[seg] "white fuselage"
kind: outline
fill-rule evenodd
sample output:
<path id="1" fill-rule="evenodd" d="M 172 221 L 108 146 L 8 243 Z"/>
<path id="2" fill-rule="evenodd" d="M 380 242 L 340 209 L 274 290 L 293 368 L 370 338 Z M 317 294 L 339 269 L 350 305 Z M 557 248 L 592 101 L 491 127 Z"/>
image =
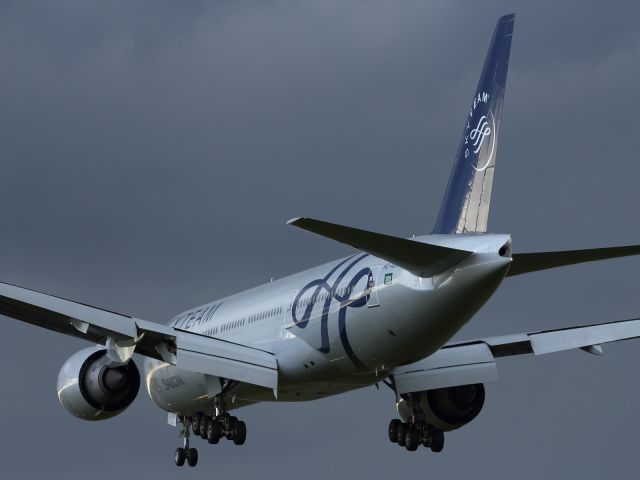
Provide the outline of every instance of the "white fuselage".
<path id="1" fill-rule="evenodd" d="M 226 403 L 230 409 L 258 401 L 298 401 L 315 399 L 379 382 L 396 366 L 413 362 L 428 356 L 440 348 L 469 320 L 494 292 L 506 274 L 510 260 L 510 237 L 506 235 L 430 235 L 413 240 L 473 251 L 473 255 L 449 270 L 430 278 L 420 278 L 392 264 L 362 252 L 186 311 L 168 322 L 175 328 L 267 350 L 275 355 L 278 363 L 279 381 L 277 399 L 271 390 L 240 384 L 230 393 Z M 159 361 L 147 359 L 145 365 L 147 390 L 153 401 L 165 410 L 182 414 L 214 411 L 213 400 L 207 397 L 204 375 L 185 371 Z"/>

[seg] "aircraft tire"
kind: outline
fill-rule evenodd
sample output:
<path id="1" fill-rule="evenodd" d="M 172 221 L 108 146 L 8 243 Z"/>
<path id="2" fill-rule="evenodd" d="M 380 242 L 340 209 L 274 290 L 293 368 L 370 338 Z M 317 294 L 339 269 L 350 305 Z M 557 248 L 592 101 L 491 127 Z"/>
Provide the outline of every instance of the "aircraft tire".
<path id="1" fill-rule="evenodd" d="M 197 436 L 200 434 L 200 418 L 198 415 L 194 415 L 191 420 L 191 425 L 193 434 Z"/>
<path id="2" fill-rule="evenodd" d="M 238 422 L 238 418 L 234 416 L 230 416 L 229 419 L 229 429 L 233 431 Z"/>
<path id="3" fill-rule="evenodd" d="M 238 422 L 238 421 L 237 417 L 233 416 L 228 416 L 230 417 L 226 418 L 225 425 L 225 435 L 228 440 L 233 440 L 233 435 L 235 428 L 235 427 Z"/>
<path id="4" fill-rule="evenodd" d="M 211 420 L 209 418 L 203 415 L 200 419 L 198 430 L 199 430 L 198 435 L 204 440 L 207 436 L 207 430 L 208 424 Z"/>
<path id="5" fill-rule="evenodd" d="M 242 445 L 245 443 L 247 431 L 245 422 L 241 421 L 238 421 L 233 429 L 233 441 L 235 445 Z"/>
<path id="6" fill-rule="evenodd" d="M 406 436 L 408 424 L 402 423 L 401 422 L 398 426 L 397 433 L 397 444 L 402 447 L 406 445 Z"/>
<path id="7" fill-rule="evenodd" d="M 207 430 L 207 440 L 209 444 L 217 444 L 222 436 L 222 426 L 220 422 L 216 420 L 213 420 L 208 423 Z"/>
<path id="8" fill-rule="evenodd" d="M 397 443 L 398 441 L 398 428 L 399 426 L 402 422 L 398 419 L 392 419 L 389 424 L 388 431 L 389 434 L 389 438 L 392 443 Z"/>
<path id="9" fill-rule="evenodd" d="M 184 448 L 180 447 L 176 449 L 174 458 L 176 466 L 183 466 L 185 462 L 186 457 L 186 453 Z"/>
<path id="10" fill-rule="evenodd" d="M 419 445 L 419 432 L 415 428 L 409 427 L 406 431 L 405 442 L 405 446 L 408 451 L 416 451 Z"/>
<path id="11" fill-rule="evenodd" d="M 193 448 L 189 448 L 186 453 L 186 458 L 187 462 L 190 467 L 194 467 L 197 465 L 198 459 L 198 453 L 197 449 Z"/>
<path id="12" fill-rule="evenodd" d="M 439 429 L 433 429 L 432 436 L 430 448 L 431 448 L 432 452 L 441 452 L 444 447 L 445 439 L 443 431 Z"/>

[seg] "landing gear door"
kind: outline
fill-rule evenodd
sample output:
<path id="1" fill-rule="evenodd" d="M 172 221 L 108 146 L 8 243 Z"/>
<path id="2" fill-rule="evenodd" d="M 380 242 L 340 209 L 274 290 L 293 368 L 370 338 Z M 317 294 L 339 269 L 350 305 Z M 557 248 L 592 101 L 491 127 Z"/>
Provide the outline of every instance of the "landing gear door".
<path id="1" fill-rule="evenodd" d="M 370 293 L 369 300 L 367 304 L 368 307 L 377 307 L 380 305 L 378 295 L 378 291 L 379 277 L 381 269 L 381 265 L 376 265 L 371 268 L 371 275 L 369 289 L 370 287 Z"/>

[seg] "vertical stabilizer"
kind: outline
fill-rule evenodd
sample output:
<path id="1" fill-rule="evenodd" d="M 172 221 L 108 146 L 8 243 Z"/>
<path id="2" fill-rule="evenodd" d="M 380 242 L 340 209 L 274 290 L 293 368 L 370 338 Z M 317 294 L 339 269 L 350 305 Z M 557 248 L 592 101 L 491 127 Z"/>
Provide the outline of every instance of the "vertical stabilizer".
<path id="1" fill-rule="evenodd" d="M 515 14 L 510 14 L 502 17 L 498 20 L 475 94 L 465 122 L 465 127 L 446 191 L 433 232 L 437 234 L 448 234 L 472 232 L 486 232 L 490 203 L 498 139 Z"/>

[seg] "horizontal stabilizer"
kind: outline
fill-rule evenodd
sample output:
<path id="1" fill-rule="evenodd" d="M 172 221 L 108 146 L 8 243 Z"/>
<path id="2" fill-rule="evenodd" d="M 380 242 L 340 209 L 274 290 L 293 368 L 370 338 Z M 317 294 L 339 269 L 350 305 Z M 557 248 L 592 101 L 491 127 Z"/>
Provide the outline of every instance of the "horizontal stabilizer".
<path id="1" fill-rule="evenodd" d="M 430 277 L 451 268 L 469 256 L 473 252 L 429 244 L 416 241 L 358 229 L 307 218 L 295 218 L 288 221 L 288 224 L 351 246 L 397 265 L 419 277 Z"/>
<path id="2" fill-rule="evenodd" d="M 531 272 L 587 262 L 628 256 L 640 254 L 640 245 L 627 246 L 567 251 L 545 252 L 517 254 L 513 254 L 513 260 L 508 271 L 507 276 L 513 276 Z"/>

